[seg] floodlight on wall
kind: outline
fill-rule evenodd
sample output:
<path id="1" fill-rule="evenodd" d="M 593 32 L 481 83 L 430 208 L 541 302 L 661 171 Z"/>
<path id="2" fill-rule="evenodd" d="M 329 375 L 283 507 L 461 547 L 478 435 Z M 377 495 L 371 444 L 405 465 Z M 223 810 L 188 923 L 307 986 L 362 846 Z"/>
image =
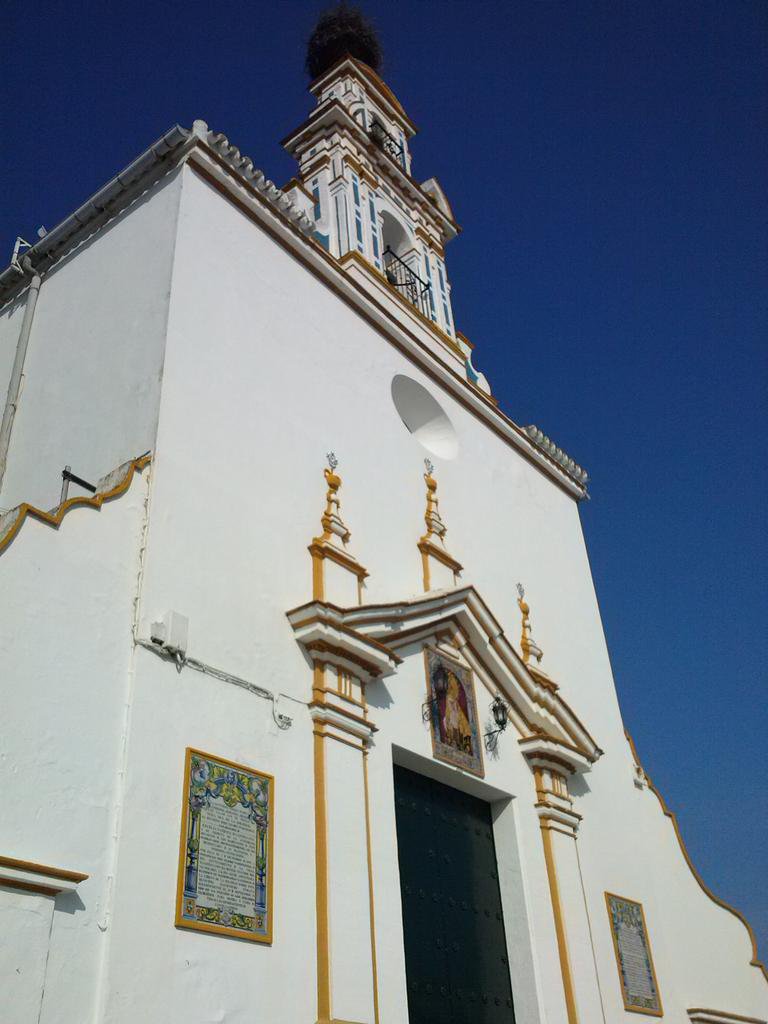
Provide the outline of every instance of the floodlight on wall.
<path id="1" fill-rule="evenodd" d="M 508 722 L 508 715 L 509 707 L 500 694 L 497 694 L 492 703 L 490 709 L 496 728 L 484 734 L 485 747 L 487 751 L 491 752 L 497 749 L 499 735 L 506 729 Z"/>

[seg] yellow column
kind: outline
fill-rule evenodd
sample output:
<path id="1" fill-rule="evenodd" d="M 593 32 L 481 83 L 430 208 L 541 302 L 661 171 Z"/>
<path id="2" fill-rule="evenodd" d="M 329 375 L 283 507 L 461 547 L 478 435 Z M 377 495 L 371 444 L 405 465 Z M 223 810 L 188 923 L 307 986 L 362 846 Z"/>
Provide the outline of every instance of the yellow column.
<path id="1" fill-rule="evenodd" d="M 314 736 L 315 839 L 316 883 L 316 916 L 318 1015 L 317 1024 L 331 1024 L 330 967 L 328 897 L 327 818 L 325 764 L 324 730 L 322 725 L 316 724 L 313 730 Z"/>
<path id="2" fill-rule="evenodd" d="M 567 1012 L 568 1024 L 578 1024 L 578 1017 L 575 999 L 573 981 L 558 882 L 556 865 L 552 843 L 551 829 L 543 819 L 540 823 L 548 881 L 553 912 L 557 941 L 559 958 Z"/>

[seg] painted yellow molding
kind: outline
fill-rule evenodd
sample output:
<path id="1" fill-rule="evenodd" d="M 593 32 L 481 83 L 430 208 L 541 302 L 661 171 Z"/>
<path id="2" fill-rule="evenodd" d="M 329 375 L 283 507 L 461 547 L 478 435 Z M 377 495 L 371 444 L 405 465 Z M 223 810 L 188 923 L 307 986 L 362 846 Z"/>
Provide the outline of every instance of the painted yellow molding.
<path id="1" fill-rule="evenodd" d="M 306 165 L 302 170 L 302 177 L 306 180 L 312 177 L 331 164 L 331 158 L 327 155 L 323 155 L 313 159 L 312 163 Z"/>
<path id="2" fill-rule="evenodd" d="M 4 856 L 0 856 L 0 885 L 7 888 L 11 888 L 43 895 L 54 896 L 62 891 L 62 887 L 57 887 L 55 883 L 56 879 L 66 882 L 78 884 L 88 878 L 88 874 L 40 864 L 35 862 Z M 34 875 L 39 875 L 47 881 L 41 882 L 20 879 L 6 872 L 8 870 L 22 871 Z M 55 884 L 50 884 L 53 879 Z"/>
<path id="3" fill-rule="evenodd" d="M 464 354 L 455 340 L 424 314 L 415 306 L 394 286 L 388 280 L 385 275 L 356 250 L 351 250 L 338 259 L 339 266 L 345 267 L 350 263 L 357 263 L 368 272 L 376 276 L 407 310 L 418 318 L 441 342 L 458 356 L 464 359 Z"/>
<path id="4" fill-rule="evenodd" d="M 313 599 L 320 601 L 325 600 L 325 583 L 324 560 L 328 558 L 357 577 L 358 603 L 362 603 L 362 587 L 369 572 L 346 550 L 351 534 L 341 516 L 341 504 L 338 493 L 343 480 L 335 473 L 336 459 L 332 452 L 328 456 L 330 467 L 323 470 L 327 485 L 326 506 L 321 518 L 322 535 L 314 538 L 308 549 L 312 557 L 312 577 Z"/>
<path id="5" fill-rule="evenodd" d="M 456 600 L 475 603 L 494 624 L 488 636 L 487 647 L 494 651 L 512 679 L 500 676 L 487 662 L 484 647 L 477 648 L 470 642 L 463 642 L 475 661 L 484 669 L 481 673 L 474 664 L 470 666 L 492 695 L 500 692 L 509 704 L 522 742 L 537 735 L 545 735 L 563 751 L 563 768 L 570 773 L 571 765 L 566 758 L 569 750 L 595 762 L 601 753 L 594 740 L 569 703 L 557 693 L 545 699 L 538 690 L 543 681 L 523 665 L 521 658 L 477 590 L 471 584 L 456 593 Z M 396 663 L 402 660 L 395 649 L 441 630 L 454 629 L 461 632 L 461 621 L 454 611 L 448 610 L 441 604 L 441 621 L 409 627 L 408 623 L 423 614 L 423 606 L 432 602 L 435 598 L 428 593 L 400 604 L 370 604 L 347 609 L 327 601 L 319 608 L 311 603 L 293 608 L 286 613 L 294 629 L 319 621 L 327 621 L 340 630 L 386 654 Z M 543 722 L 535 726 L 521 705 L 521 697 L 546 710 L 548 716 L 552 716 L 571 741 L 545 728 Z M 377 628 L 398 622 L 400 628 L 388 631 L 386 646 L 364 632 L 374 621 Z M 581 731 L 584 738 L 574 733 L 574 723 Z M 550 760 L 557 760 L 557 751 L 547 755 Z M 486 673 L 490 673 L 491 683 L 486 681 Z"/>
<path id="6" fill-rule="evenodd" d="M 374 1024 L 379 1024 L 378 982 L 375 931 L 372 851 L 370 824 L 370 807 L 367 762 L 367 750 L 364 745 L 328 731 L 324 722 L 316 717 L 313 732 L 314 754 L 315 840 L 316 881 L 317 998 L 318 1004 L 317 1024 L 354 1024 L 331 1016 L 332 998 L 331 987 L 327 804 L 325 739 L 332 739 L 361 752 L 364 789 L 364 804 L 370 924 L 371 959 L 374 1011 Z M 325 666 L 316 665 L 314 669 L 314 689 L 330 692 L 325 686 Z M 350 717 L 375 728 L 358 716 L 350 715 Z M 314 701 L 311 706 L 321 706 L 326 702 Z M 331 710 L 338 712 L 343 710 L 334 705 Z"/>
<path id="7" fill-rule="evenodd" d="M 518 604 L 522 617 L 522 624 L 520 645 L 524 664 L 528 667 L 529 671 L 535 671 L 539 677 L 548 678 L 538 666 L 542 659 L 543 652 L 533 638 L 530 617 L 530 608 L 525 599 L 525 591 L 521 583 L 517 583 Z M 535 659 L 535 664 L 531 664 L 531 656 Z"/>
<path id="8" fill-rule="evenodd" d="M 765 1020 L 708 1008 L 689 1008 L 687 1012 L 691 1021 L 695 1024 L 702 1018 L 714 1017 L 723 1022 L 734 1022 L 734 1024 L 766 1024 Z"/>
<path id="9" fill-rule="evenodd" d="M 430 460 L 425 460 L 427 471 L 424 475 L 427 490 L 425 516 L 426 532 L 419 540 L 417 546 L 421 554 L 424 592 L 431 590 L 431 574 L 429 561 L 431 557 L 447 567 L 453 574 L 455 585 L 462 570 L 462 565 L 447 552 L 444 539 L 447 529 L 439 513 L 439 500 L 437 496 L 437 483 L 432 474 L 434 469 Z"/>
<path id="10" fill-rule="evenodd" d="M 307 199 L 314 203 L 314 198 L 302 182 L 300 182 L 297 178 L 293 177 L 282 187 L 282 192 L 287 192 L 294 188 L 295 188 L 302 192 Z"/>
<path id="11" fill-rule="evenodd" d="M 568 1024 L 579 1024 L 566 934 L 555 861 L 551 835 L 551 829 L 542 827 L 541 831 L 545 861 L 552 905 L 561 971 L 566 1005 Z"/>
<path id="12" fill-rule="evenodd" d="M 369 782 L 368 775 L 368 749 L 363 751 L 363 768 L 365 811 L 366 839 L 369 892 L 369 909 L 371 944 L 374 1014 L 374 1024 L 379 1024 L 378 978 L 375 927 L 375 907 L 373 873 L 370 816 Z"/>
<path id="13" fill-rule="evenodd" d="M 52 511 L 47 512 L 25 502 L 10 511 L 0 518 L 0 554 L 6 549 L 18 533 L 29 516 L 57 529 L 69 510 L 76 507 L 88 507 L 98 509 L 106 502 L 123 494 L 130 486 L 134 472 L 140 472 L 151 462 L 151 455 L 147 453 L 119 467 L 105 479 L 109 479 L 117 472 L 124 469 L 123 473 L 114 485 L 107 490 L 88 496 L 78 496 L 68 499 Z"/>
<path id="14" fill-rule="evenodd" d="M 371 171 L 350 154 L 344 154 L 343 158 L 346 164 L 350 166 L 369 187 L 376 189 L 379 185 L 379 181 Z"/>
<path id="15" fill-rule="evenodd" d="M 325 761 L 324 730 L 314 729 L 314 773 L 315 829 L 316 894 L 317 995 L 318 1007 L 318 1024 L 325 1024 L 331 1020 L 330 944 L 329 925 L 329 889 Z"/>
<path id="16" fill-rule="evenodd" d="M 682 837 L 676 815 L 668 807 L 663 797 L 652 781 L 640 762 L 634 742 L 626 728 L 624 732 L 636 765 L 642 770 L 650 790 L 656 797 L 665 816 L 671 820 L 678 843 L 687 865 L 701 889 L 713 902 L 736 917 L 743 924 L 747 931 L 752 945 L 752 958 L 749 965 L 759 968 L 768 982 L 768 970 L 765 965 L 758 957 L 757 943 L 755 934 L 750 924 L 746 918 L 740 911 L 717 896 L 710 890 L 693 864 Z"/>
<path id="17" fill-rule="evenodd" d="M 432 249 L 437 253 L 440 258 L 444 259 L 445 254 L 442 244 L 438 241 L 426 230 L 421 225 L 417 225 L 413 233 L 428 245 Z M 462 336 L 457 330 L 457 336 Z"/>
<path id="18" fill-rule="evenodd" d="M 35 862 L 3 856 L 0 856 L 0 869 L 4 867 L 17 869 L 37 874 L 46 875 L 66 881 L 78 883 L 87 879 L 89 875 L 87 874 L 40 864 Z"/>

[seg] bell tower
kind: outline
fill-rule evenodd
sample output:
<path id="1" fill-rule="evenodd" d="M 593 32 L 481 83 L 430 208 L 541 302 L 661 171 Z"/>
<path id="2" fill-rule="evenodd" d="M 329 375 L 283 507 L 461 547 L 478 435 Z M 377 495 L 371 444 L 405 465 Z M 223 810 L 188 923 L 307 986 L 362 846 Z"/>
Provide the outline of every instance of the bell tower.
<path id="1" fill-rule="evenodd" d="M 345 266 L 363 262 L 418 313 L 467 366 L 465 371 L 472 384 L 478 380 L 471 367 L 471 346 L 455 329 L 444 247 L 460 231 L 445 194 L 435 177 L 419 182 L 413 175 L 411 141 L 418 130 L 395 95 L 380 76 L 381 52 L 375 33 L 358 11 L 343 4 L 320 19 L 308 43 L 307 68 L 312 80 L 308 89 L 317 103 L 308 119 L 282 143 L 298 163 L 298 185 L 311 200 L 316 241 Z"/>

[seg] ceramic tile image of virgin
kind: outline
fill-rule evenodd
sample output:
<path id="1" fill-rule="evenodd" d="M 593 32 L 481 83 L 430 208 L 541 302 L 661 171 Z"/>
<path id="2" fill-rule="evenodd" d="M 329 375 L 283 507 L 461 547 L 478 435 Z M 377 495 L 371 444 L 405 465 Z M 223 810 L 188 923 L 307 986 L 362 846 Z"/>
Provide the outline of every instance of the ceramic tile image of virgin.
<path id="1" fill-rule="evenodd" d="M 482 776 L 484 774 L 473 678 L 471 670 L 453 659 L 432 648 L 425 648 L 425 658 L 427 671 L 429 719 L 432 737 L 433 753 L 436 758 Z"/>

